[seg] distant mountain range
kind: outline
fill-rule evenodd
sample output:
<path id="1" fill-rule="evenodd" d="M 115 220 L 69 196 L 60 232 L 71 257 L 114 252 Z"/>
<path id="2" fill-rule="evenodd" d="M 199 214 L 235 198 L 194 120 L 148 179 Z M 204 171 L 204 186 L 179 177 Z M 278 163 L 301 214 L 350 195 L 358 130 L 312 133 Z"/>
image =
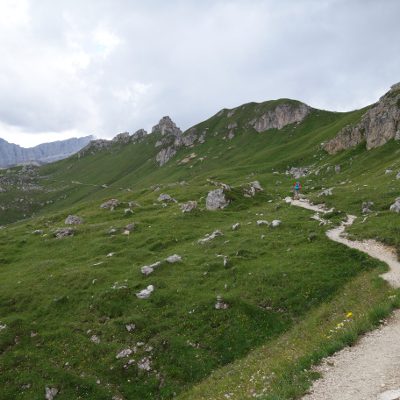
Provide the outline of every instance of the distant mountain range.
<path id="1" fill-rule="evenodd" d="M 29 148 L 24 148 L 18 145 L 10 143 L 0 138 L 0 168 L 8 167 L 20 164 L 33 163 L 39 163 L 39 164 L 52 162 L 63 159 L 77 152 L 87 145 L 93 138 L 93 136 L 85 136 L 87 137 L 73 138 L 65 140 L 41 144 L 37 146 Z"/>

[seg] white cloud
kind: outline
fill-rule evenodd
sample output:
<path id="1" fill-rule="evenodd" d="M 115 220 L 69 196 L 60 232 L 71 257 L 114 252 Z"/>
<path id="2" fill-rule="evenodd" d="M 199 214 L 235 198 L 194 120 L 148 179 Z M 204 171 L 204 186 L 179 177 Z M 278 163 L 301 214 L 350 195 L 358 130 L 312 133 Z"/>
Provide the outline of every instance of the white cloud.
<path id="1" fill-rule="evenodd" d="M 6 138 L 6 130 L 13 132 L 14 141 L 23 144 L 36 142 L 44 137 L 57 139 L 70 131 L 80 135 L 95 134 L 101 137 L 111 137 L 122 131 L 149 128 L 162 116 L 169 114 L 183 129 L 213 114 L 223 107 L 232 107 L 250 101 L 260 101 L 282 97 L 298 98 L 316 107 L 337 110 L 348 110 L 372 103 L 400 78 L 400 26 L 397 20 L 400 13 L 400 3 L 396 0 L 382 2 L 354 0 L 295 1 L 248 0 L 162 1 L 89 0 L 84 2 L 76 0 L 0 0 L 0 137 Z"/>

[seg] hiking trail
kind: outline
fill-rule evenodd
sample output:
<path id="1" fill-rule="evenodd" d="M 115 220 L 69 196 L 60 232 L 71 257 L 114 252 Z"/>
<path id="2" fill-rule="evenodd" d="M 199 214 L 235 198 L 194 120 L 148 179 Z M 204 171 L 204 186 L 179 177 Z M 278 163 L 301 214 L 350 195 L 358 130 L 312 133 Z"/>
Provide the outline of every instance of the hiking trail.
<path id="1" fill-rule="evenodd" d="M 314 382 L 308 394 L 302 397 L 303 400 L 400 400 L 400 310 L 397 310 L 381 327 L 361 337 L 354 346 L 345 348 L 324 360 L 315 368 L 323 375 L 320 379 Z M 337 227 L 331 229 L 326 232 L 328 238 L 332 240 L 363 252 L 388 264 L 390 270 L 380 276 L 396 288 L 400 288 L 400 265 L 395 250 L 374 240 L 352 241 L 346 237 L 345 229 L 353 223 L 356 217 L 348 215 L 347 220 Z M 287 200 L 288 203 L 324 214 L 330 211 L 326 209 L 324 205 L 313 205 L 307 200 Z M 318 214 L 313 218 L 323 222 Z"/>

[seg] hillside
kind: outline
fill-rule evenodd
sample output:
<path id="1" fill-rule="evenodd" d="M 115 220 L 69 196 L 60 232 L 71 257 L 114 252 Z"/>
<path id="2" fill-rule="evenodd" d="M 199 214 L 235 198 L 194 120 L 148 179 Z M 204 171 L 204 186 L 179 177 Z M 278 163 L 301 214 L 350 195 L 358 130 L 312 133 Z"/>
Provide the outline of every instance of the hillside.
<path id="1" fill-rule="evenodd" d="M 17 167 L 0 175 L 0 223 L 5 224 L 0 232 L 0 399 L 44 398 L 69 399 L 246 399 L 289 399 L 301 396 L 316 376 L 310 367 L 323 357 L 356 340 L 357 336 L 373 327 L 398 304 L 398 293 L 379 278 L 386 266 L 364 254 L 330 241 L 324 233 L 350 213 L 360 216 L 349 230 L 353 238 L 376 238 L 399 249 L 398 213 L 389 210 L 399 195 L 400 143 L 393 138 L 367 151 L 363 141 L 330 155 L 323 147 L 348 126 L 358 126 L 372 107 L 344 113 L 317 110 L 295 100 L 283 99 L 261 103 L 251 103 L 221 112 L 183 132 L 166 116 L 147 134 L 119 135 L 112 141 L 94 141 L 78 154 L 58 162 L 39 167 Z M 283 200 L 290 194 L 294 178 L 302 181 L 304 195 L 315 202 L 322 202 L 335 209 L 324 216 L 325 225 L 311 218 L 310 212 L 290 206 Z"/>
<path id="2" fill-rule="evenodd" d="M 77 152 L 87 145 L 93 137 L 88 135 L 87 137 L 75 138 L 47 143 L 41 144 L 37 146 L 29 148 L 24 148 L 18 145 L 10 143 L 0 138 L 0 168 L 8 167 L 20 164 L 34 163 L 39 164 L 53 162 L 68 157 Z"/>

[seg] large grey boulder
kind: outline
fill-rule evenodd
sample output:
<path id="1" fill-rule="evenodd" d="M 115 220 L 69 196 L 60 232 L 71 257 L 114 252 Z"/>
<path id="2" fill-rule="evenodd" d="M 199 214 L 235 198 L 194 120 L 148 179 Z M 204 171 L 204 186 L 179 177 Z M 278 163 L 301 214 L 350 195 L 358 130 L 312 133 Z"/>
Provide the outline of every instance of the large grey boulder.
<path id="1" fill-rule="evenodd" d="M 397 199 L 396 197 L 395 203 L 390 206 L 390 211 L 396 212 L 399 213 L 400 211 L 400 197 L 398 197 Z"/>
<path id="2" fill-rule="evenodd" d="M 75 215 L 68 215 L 68 216 L 65 220 L 65 224 L 68 225 L 76 225 L 84 223 L 84 220 L 82 218 Z"/>
<path id="3" fill-rule="evenodd" d="M 208 193 L 206 200 L 206 206 L 207 210 L 216 210 L 225 208 L 229 203 L 229 200 L 226 199 L 224 191 L 221 187 L 220 189 L 213 190 Z"/>

